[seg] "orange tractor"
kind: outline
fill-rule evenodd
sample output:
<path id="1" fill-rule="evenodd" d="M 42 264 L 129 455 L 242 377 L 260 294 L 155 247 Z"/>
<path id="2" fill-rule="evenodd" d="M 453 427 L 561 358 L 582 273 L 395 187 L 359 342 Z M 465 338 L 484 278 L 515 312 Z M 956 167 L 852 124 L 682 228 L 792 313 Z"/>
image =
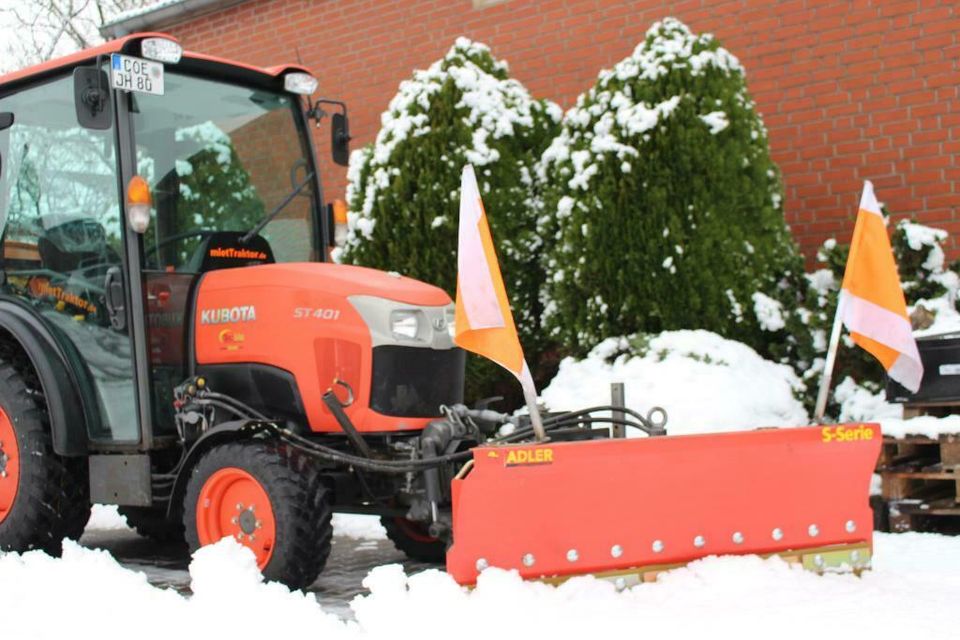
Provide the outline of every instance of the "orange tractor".
<path id="1" fill-rule="evenodd" d="M 115 504 L 146 536 L 184 538 L 193 549 L 231 536 L 252 550 L 266 576 L 300 588 L 315 580 L 330 553 L 332 511 L 379 514 L 396 546 L 414 558 L 442 562 L 465 585 L 487 566 L 513 568 L 533 579 L 595 572 L 628 583 L 649 571 L 717 553 L 779 553 L 815 568 L 868 566 L 872 526 L 866 491 L 881 435 L 875 425 L 788 429 L 689 437 L 664 437 L 664 426 L 619 405 L 545 417 L 546 440 L 535 438 L 529 420 L 463 404 L 464 353 L 453 345 L 454 304 L 443 290 L 399 275 L 327 262 L 334 226 L 323 196 L 310 130 L 330 111 L 333 161 L 346 164 L 349 136 L 344 104 L 311 98 L 318 81 L 301 65 L 258 68 L 185 51 L 168 35 L 149 33 L 128 36 L 0 79 L 0 548 L 57 552 L 63 538 L 80 536 L 93 503 Z M 652 437 L 613 439 L 626 426 Z"/>

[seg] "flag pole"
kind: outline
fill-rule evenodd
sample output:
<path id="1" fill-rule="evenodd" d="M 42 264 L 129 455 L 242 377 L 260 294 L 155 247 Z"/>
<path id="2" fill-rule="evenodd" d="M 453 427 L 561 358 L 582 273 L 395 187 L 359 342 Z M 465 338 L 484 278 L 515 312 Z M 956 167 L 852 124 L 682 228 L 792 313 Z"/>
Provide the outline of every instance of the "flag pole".
<path id="1" fill-rule="evenodd" d="M 531 423 L 537 442 L 544 442 L 547 438 L 537 404 L 537 394 L 534 381 L 526 361 L 524 359 L 522 371 L 519 378 L 523 392 L 524 398 L 530 414 Z"/>
<path id="2" fill-rule="evenodd" d="M 838 295 L 838 303 L 833 324 L 824 367 L 824 372 L 820 382 L 814 415 L 815 423 L 822 423 L 825 411 L 839 344 L 842 326 L 842 310 L 845 298 L 842 288 Z"/>

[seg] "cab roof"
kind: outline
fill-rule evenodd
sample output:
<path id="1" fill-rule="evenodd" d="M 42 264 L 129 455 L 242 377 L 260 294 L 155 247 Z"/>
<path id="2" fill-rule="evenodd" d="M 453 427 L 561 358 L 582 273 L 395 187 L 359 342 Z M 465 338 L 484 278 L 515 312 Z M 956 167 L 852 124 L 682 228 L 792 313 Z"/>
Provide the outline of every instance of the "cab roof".
<path id="1" fill-rule="evenodd" d="M 86 49 L 0 76 L 0 92 L 31 80 L 54 74 L 84 63 L 95 61 L 98 56 L 120 53 L 140 56 L 140 43 L 143 39 L 151 37 L 160 37 L 179 43 L 178 39 L 168 34 L 157 32 L 141 32 L 114 39 L 96 47 Z M 300 71 L 313 75 L 309 69 L 299 64 L 289 64 L 266 67 L 258 67 L 235 61 L 185 50 L 180 62 L 172 66 L 186 65 L 195 67 L 199 70 L 207 69 L 216 71 L 222 75 L 245 78 L 249 81 L 271 82 L 290 71 Z"/>

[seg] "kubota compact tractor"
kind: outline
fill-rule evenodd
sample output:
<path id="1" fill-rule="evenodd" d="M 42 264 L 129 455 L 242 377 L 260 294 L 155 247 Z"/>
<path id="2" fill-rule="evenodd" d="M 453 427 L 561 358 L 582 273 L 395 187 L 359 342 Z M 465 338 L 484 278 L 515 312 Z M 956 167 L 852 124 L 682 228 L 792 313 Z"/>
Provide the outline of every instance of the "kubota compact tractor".
<path id="1" fill-rule="evenodd" d="M 781 553 L 817 568 L 842 565 L 863 568 L 869 560 L 871 522 L 866 492 L 881 433 L 876 425 L 771 430 L 706 436 L 615 439 L 600 422 L 662 436 L 662 425 L 621 407 L 546 416 L 547 441 L 536 440 L 526 420 L 463 405 L 464 354 L 452 342 L 453 305 L 445 291 L 398 275 L 326 262 L 333 227 L 323 197 L 309 128 L 331 110 L 333 160 L 345 164 L 349 137 L 343 103 L 310 100 L 318 81 L 297 64 L 263 69 L 188 52 L 164 34 L 138 34 L 0 78 L 0 548 L 58 550 L 63 538 L 80 536 L 92 502 L 115 504 L 147 536 L 184 536 L 192 548 L 231 536 L 253 550 L 266 576 L 300 587 L 315 580 L 330 550 L 332 510 L 379 514 L 396 546 L 415 558 L 442 561 L 460 582 L 471 583 L 485 566 L 515 568 L 526 578 L 592 573 L 616 576 L 625 585 L 645 572 L 715 553 Z"/>

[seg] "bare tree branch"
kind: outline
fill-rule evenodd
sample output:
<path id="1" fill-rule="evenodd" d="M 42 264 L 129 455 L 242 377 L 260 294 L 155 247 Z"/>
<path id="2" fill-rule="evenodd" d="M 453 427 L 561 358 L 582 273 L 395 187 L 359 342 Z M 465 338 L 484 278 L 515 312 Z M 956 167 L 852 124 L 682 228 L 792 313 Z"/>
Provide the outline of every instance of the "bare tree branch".
<path id="1" fill-rule="evenodd" d="M 122 12 L 151 4 L 153 0 L 15 0 L 11 2 L 3 1 L 7 6 L 0 8 L 0 47 L 6 50 L 7 56 L 0 56 L 0 72 L 40 62 L 79 49 L 91 47 L 103 41 L 98 28 Z"/>

